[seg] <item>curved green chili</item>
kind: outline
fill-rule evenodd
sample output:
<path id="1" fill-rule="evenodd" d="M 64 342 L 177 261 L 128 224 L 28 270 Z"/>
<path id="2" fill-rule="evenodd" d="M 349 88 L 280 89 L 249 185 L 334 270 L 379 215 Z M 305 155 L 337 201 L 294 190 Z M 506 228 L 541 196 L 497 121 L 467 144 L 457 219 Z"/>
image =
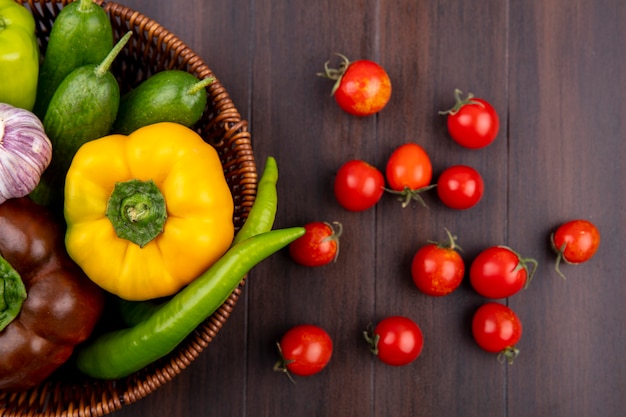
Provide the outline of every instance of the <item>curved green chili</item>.
<path id="1" fill-rule="evenodd" d="M 277 207 L 277 193 L 276 186 L 278 178 L 278 169 L 276 161 L 273 157 L 269 156 L 266 160 L 265 168 L 257 187 L 257 194 L 252 207 L 244 224 L 234 238 L 233 245 L 234 245 L 248 238 L 257 234 L 266 232 L 272 229 L 274 223 Z"/>
<path id="2" fill-rule="evenodd" d="M 102 379 L 116 379 L 132 374 L 169 353 L 215 311 L 216 311 L 237 287 L 247 272 L 257 264 L 304 234 L 305 230 L 302 226 L 269 231 L 252 237 L 232 247 L 203 274 L 165 303 L 148 318 L 132 327 L 103 334 L 79 351 L 76 359 L 79 370 L 89 376 Z"/>

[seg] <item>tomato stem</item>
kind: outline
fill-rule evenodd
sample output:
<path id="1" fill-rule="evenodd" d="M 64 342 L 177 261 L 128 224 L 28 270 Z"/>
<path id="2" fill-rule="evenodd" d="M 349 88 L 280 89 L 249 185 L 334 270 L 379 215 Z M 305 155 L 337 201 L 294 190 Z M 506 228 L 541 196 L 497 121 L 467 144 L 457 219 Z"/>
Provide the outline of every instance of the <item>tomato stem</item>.
<path id="1" fill-rule="evenodd" d="M 292 376 L 287 367 L 288 364 L 294 362 L 294 360 L 287 360 L 284 356 L 279 341 L 276 344 L 280 359 L 277 360 L 272 369 L 276 372 L 281 372 L 285 374 L 289 378 L 291 382 L 295 384 L 295 381 Z"/>
<path id="2" fill-rule="evenodd" d="M 513 346 L 509 346 L 502 350 L 498 355 L 498 361 L 501 363 L 508 362 L 509 365 L 513 364 L 515 359 L 516 359 L 520 352 L 517 348 Z"/>
<path id="3" fill-rule="evenodd" d="M 562 246 L 560 248 L 556 248 L 555 244 L 553 243 L 553 246 L 557 252 L 557 257 L 555 265 L 555 269 L 558 274 L 564 279 L 566 279 L 566 276 L 561 272 L 560 267 L 561 260 L 565 261 L 567 264 L 568 262 L 564 255 L 565 250 L 567 246 L 567 242 L 564 242 Z M 552 238 L 552 242 L 555 242 L 553 240 Z"/>
<path id="4" fill-rule="evenodd" d="M 403 190 L 400 191 L 386 188 L 384 190 L 392 194 L 398 195 L 398 201 L 402 202 L 402 208 L 406 208 L 410 204 L 412 200 L 419 202 L 423 207 L 428 208 L 427 204 L 426 204 L 421 195 L 420 194 L 437 186 L 433 184 L 417 189 L 412 189 L 407 186 L 405 186 Z"/>
<path id="5" fill-rule="evenodd" d="M 377 356 L 379 352 L 378 349 L 378 344 L 380 339 L 380 335 L 374 333 L 374 325 L 370 322 L 367 326 L 366 330 L 363 331 L 364 338 L 368 344 L 371 353 Z"/>
<path id="6" fill-rule="evenodd" d="M 475 96 L 470 92 L 465 99 L 461 98 L 462 91 L 459 89 L 455 89 L 455 105 L 450 109 L 443 111 L 439 111 L 439 115 L 455 115 L 463 106 L 471 104 L 475 104 L 484 107 L 484 104 L 478 101 L 472 100 Z"/>
<path id="7" fill-rule="evenodd" d="M 321 244 L 322 243 L 330 241 L 335 241 L 336 247 L 336 252 L 332 262 L 336 262 L 339 254 L 340 246 L 340 239 L 339 239 L 343 232 L 343 225 L 338 221 L 333 221 L 332 223 L 324 222 L 332 231 L 331 235 L 328 236 L 321 240 Z"/>
<path id="8" fill-rule="evenodd" d="M 330 61 L 327 61 L 324 66 L 324 72 L 318 73 L 316 75 L 336 81 L 331 91 L 331 96 L 333 96 L 341 84 L 341 80 L 347 69 L 351 63 L 347 57 L 339 53 L 335 53 L 335 55 L 339 56 L 342 60 L 338 68 L 329 68 Z"/>
<path id="9" fill-rule="evenodd" d="M 518 264 L 513 272 L 518 271 L 521 269 L 525 269 L 527 272 L 527 279 L 523 289 L 527 289 L 538 267 L 538 261 L 533 258 L 524 258 L 517 252 L 511 248 L 505 245 L 499 245 L 499 247 L 505 248 L 513 253 L 518 259 Z M 532 265 L 531 269 L 528 264 Z"/>
<path id="10" fill-rule="evenodd" d="M 456 243 L 457 237 L 450 232 L 448 228 L 444 228 L 445 231 L 447 235 L 448 240 L 446 241 L 439 241 L 441 242 L 433 241 L 428 241 L 428 243 L 431 243 L 437 245 L 437 247 L 444 249 L 456 250 L 463 253 L 463 249 Z"/>

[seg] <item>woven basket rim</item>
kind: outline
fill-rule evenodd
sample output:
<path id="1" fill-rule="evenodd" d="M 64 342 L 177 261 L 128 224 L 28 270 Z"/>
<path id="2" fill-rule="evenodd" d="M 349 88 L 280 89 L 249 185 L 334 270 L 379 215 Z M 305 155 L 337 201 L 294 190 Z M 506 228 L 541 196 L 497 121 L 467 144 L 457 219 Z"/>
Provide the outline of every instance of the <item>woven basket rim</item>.
<path id="1" fill-rule="evenodd" d="M 51 379 L 32 389 L 15 393 L 0 391 L 0 417 L 37 416 L 104 416 L 142 399 L 174 378 L 190 365 L 215 337 L 230 315 L 238 300 L 246 280 L 245 276 L 240 285 L 217 311 L 210 317 L 171 354 L 155 363 L 121 380 L 105 381 L 82 378 L 80 382 L 60 379 Z M 175 66 L 179 64 L 199 78 L 214 77 L 215 81 L 207 89 L 211 108 L 207 109 L 202 121 L 195 128 L 202 137 L 217 148 L 227 177 L 233 181 L 231 188 L 236 207 L 234 219 L 236 229 L 240 228 L 247 216 L 256 196 L 257 177 L 256 166 L 251 140 L 246 121 L 242 119 L 227 91 L 205 62 L 179 38 L 154 20 L 131 8 L 112 1 L 93 0 L 107 11 L 112 21 L 117 36 L 127 26 L 154 42 L 153 48 L 164 52 L 162 59 L 165 65 Z M 38 21 L 42 19 L 50 19 L 50 7 L 56 12 L 73 0 L 15 0 L 30 8 Z M 44 36 L 42 27 L 38 27 L 38 37 Z"/>

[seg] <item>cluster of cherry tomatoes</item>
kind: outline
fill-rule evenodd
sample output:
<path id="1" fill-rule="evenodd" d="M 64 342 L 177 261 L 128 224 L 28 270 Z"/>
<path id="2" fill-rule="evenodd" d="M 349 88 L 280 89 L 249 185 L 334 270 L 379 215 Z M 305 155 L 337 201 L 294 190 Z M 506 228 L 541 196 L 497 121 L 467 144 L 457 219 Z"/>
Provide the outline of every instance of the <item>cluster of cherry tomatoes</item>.
<path id="1" fill-rule="evenodd" d="M 442 204 L 454 209 L 465 210 L 475 206 L 483 197 L 484 185 L 482 177 L 474 168 L 464 165 L 451 166 L 443 171 L 436 182 L 432 183 L 432 165 L 428 153 L 417 143 L 405 143 L 396 148 L 388 159 L 384 173 L 364 160 L 349 160 L 337 170 L 334 185 L 334 194 L 338 203 L 348 211 L 357 212 L 372 208 L 387 193 L 397 196 L 405 208 L 414 200 L 425 206 L 421 193 L 435 187 Z M 327 62 L 324 72 L 319 75 L 335 80 L 333 94 L 339 106 L 348 113 L 359 116 L 371 115 L 383 109 L 391 96 L 391 83 L 385 70 L 370 60 L 350 61 L 341 54 L 342 63 L 338 69 L 330 69 Z M 510 297 L 527 287 L 537 267 L 537 262 L 531 258 L 525 258 L 509 247 L 500 245 L 486 248 L 474 258 L 469 269 L 469 280 L 475 292 L 490 300 Z M 432 242 L 418 249 L 412 260 L 411 272 L 414 285 L 425 294 L 438 297 L 449 294 L 459 287 L 467 271 L 454 236 L 446 229 L 447 241 L 438 243 Z M 477 149 L 490 145 L 498 134 L 499 124 L 497 113 L 489 102 L 469 94 L 465 99 L 457 89 L 455 95 L 456 103 L 451 109 L 439 113 L 447 116 L 447 128 L 452 139 L 464 148 Z M 332 355 L 332 340 L 323 328 L 307 324 L 291 328 L 277 345 L 282 357 L 274 369 L 302 376 L 316 374 L 327 365 Z M 384 363 L 395 366 L 410 364 L 420 355 L 423 345 L 423 336 L 419 326 L 407 317 L 391 315 L 363 332 L 371 351 Z M 511 363 L 519 351 L 515 346 L 522 334 L 522 324 L 515 312 L 506 305 L 489 300 L 475 311 L 472 323 L 472 333 L 477 344 L 486 351 L 496 353 Z M 315 267 L 325 265 L 337 259 L 342 228 L 340 223 L 313 222 L 305 225 L 305 235 L 290 245 L 289 252 L 294 261 L 306 266 Z M 576 264 L 589 260 L 597 250 L 600 240 L 598 229 L 588 220 L 574 220 L 561 225 L 550 237 L 552 245 L 557 254 L 556 270 L 561 276 L 560 261 Z"/>

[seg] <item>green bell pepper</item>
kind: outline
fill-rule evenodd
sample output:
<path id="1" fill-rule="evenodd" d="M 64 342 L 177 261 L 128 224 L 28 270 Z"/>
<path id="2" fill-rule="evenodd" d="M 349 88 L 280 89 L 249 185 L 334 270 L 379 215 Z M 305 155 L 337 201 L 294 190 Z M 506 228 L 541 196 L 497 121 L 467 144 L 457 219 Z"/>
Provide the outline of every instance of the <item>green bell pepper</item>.
<path id="1" fill-rule="evenodd" d="M 0 101 L 17 107 L 32 111 L 36 97 L 39 67 L 39 49 L 35 32 L 35 19 L 29 10 L 14 0 L 0 0 L 0 77 L 3 81 L 0 85 Z"/>

